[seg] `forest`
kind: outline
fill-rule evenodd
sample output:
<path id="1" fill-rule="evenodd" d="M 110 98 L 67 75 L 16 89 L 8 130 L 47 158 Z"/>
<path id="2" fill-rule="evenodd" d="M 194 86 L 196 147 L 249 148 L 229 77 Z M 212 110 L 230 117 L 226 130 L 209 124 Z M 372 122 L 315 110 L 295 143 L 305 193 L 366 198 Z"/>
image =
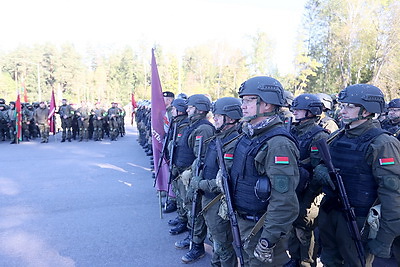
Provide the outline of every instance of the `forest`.
<path id="1" fill-rule="evenodd" d="M 369 83 L 381 88 L 387 100 L 400 97 L 400 1 L 388 0 L 308 0 L 304 8 L 302 24 L 299 28 L 293 67 L 294 71 L 290 73 L 280 73 L 277 68 L 277 63 L 273 56 L 275 48 L 273 38 L 261 29 L 251 36 L 251 51 L 246 51 L 234 44 L 209 41 L 187 48 L 179 55 L 165 49 L 161 43 L 154 45 L 163 90 L 176 93 L 183 92 L 189 95 L 197 93 L 209 94 L 214 99 L 225 96 L 237 96 L 237 91 L 241 83 L 250 77 L 257 75 L 267 75 L 278 79 L 286 89 L 294 94 L 323 92 L 334 95 L 350 84 Z M 26 89 L 29 101 L 50 100 L 51 90 L 55 91 L 57 96 L 66 98 L 73 102 L 88 101 L 93 103 L 97 101 L 107 102 L 116 101 L 126 105 L 130 100 L 130 96 L 133 92 L 136 99 L 150 99 L 151 95 L 151 47 L 145 43 L 104 51 L 88 46 L 86 51 L 78 51 L 73 43 L 56 44 L 48 43 L 22 44 L 11 51 L 0 51 L 0 97 L 10 101 L 16 99 L 16 92 Z"/>

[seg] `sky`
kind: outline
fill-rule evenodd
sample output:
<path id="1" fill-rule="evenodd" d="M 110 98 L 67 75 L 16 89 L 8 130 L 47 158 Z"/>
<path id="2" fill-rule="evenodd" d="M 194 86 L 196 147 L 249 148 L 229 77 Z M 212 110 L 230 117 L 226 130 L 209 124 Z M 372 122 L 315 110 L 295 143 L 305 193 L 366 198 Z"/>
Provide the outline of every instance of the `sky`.
<path id="1" fill-rule="evenodd" d="M 257 31 L 266 32 L 275 44 L 277 62 L 279 70 L 283 73 L 290 72 L 295 50 L 296 40 L 306 0 L 154 0 L 150 1 L 124 0 L 66 0 L 20 0 L 3 2 L 0 11 L 0 24 L 1 30 L 0 51 L 9 51 L 20 45 L 30 45 L 48 42 L 59 44 L 66 42 L 70 42 L 83 51 L 87 46 L 102 47 L 107 50 L 128 45 L 135 48 L 139 43 L 145 43 L 149 45 L 149 51 L 154 44 L 158 44 L 176 53 L 181 53 L 185 48 L 213 40 L 229 42 L 238 48 L 249 49 L 249 36 L 254 36 Z"/>

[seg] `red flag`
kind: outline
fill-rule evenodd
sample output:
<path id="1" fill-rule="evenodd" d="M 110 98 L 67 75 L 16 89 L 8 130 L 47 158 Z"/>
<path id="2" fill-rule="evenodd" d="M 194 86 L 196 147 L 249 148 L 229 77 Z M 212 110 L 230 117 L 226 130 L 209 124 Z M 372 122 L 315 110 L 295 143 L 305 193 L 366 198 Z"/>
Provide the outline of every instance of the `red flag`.
<path id="1" fill-rule="evenodd" d="M 157 174 L 157 169 L 159 162 L 159 160 L 163 160 L 160 170 L 156 179 L 156 187 L 158 191 L 168 191 L 168 186 L 169 170 L 168 165 L 165 159 L 160 159 L 164 138 L 165 133 L 164 128 L 164 124 L 163 120 L 166 110 L 164 100 L 162 93 L 162 89 L 157 66 L 155 57 L 154 53 L 154 49 L 152 49 L 152 54 L 151 69 L 152 73 L 151 78 L 151 115 L 152 137 L 153 156 L 154 160 L 155 171 Z M 169 194 L 173 195 L 171 188 Z"/>
<path id="2" fill-rule="evenodd" d="M 132 93 L 131 98 L 132 107 L 133 109 L 137 108 L 137 104 L 134 97 L 134 93 Z"/>
<path id="3" fill-rule="evenodd" d="M 20 95 L 18 91 L 17 99 L 15 103 L 16 119 L 16 140 L 21 141 L 22 141 L 22 119 L 21 106 Z"/>
<path id="4" fill-rule="evenodd" d="M 52 132 L 54 136 L 56 131 L 55 126 L 55 115 L 56 105 L 54 93 L 54 90 L 52 90 L 52 92 L 50 104 L 50 108 L 48 118 L 48 122 L 50 126 L 50 132 Z"/>
<path id="5" fill-rule="evenodd" d="M 22 85 L 24 89 L 24 102 L 26 103 L 30 102 L 28 100 L 27 90 L 25 85 L 23 81 Z"/>

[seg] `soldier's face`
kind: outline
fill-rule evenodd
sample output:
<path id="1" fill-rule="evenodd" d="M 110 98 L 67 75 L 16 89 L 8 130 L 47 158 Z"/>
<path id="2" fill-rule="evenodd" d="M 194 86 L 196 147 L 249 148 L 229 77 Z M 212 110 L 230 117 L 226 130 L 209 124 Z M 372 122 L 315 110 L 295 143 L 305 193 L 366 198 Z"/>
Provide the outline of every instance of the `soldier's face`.
<path id="1" fill-rule="evenodd" d="M 214 118 L 213 116 L 215 128 L 218 129 L 222 126 L 224 122 L 223 121 L 224 116 L 219 114 L 214 114 Z"/>
<path id="2" fill-rule="evenodd" d="M 177 109 L 173 106 L 171 110 L 172 116 L 175 117 L 178 115 Z"/>
<path id="3" fill-rule="evenodd" d="M 339 114 L 340 114 L 344 123 L 345 123 L 350 120 L 358 117 L 358 114 L 360 110 L 360 107 L 355 106 L 354 104 L 348 103 L 342 103 L 340 106 L 340 110 Z"/>
<path id="4" fill-rule="evenodd" d="M 188 116 L 191 116 L 195 114 L 196 108 L 193 106 L 188 106 L 187 110 Z"/>
<path id="5" fill-rule="evenodd" d="M 293 110 L 292 112 L 296 120 L 302 119 L 306 117 L 306 115 L 307 111 L 305 110 Z"/>
<path id="6" fill-rule="evenodd" d="M 388 117 L 391 121 L 392 120 L 400 118 L 400 108 L 389 108 L 388 111 Z"/>
<path id="7" fill-rule="evenodd" d="M 249 117 L 253 116 L 257 114 L 257 96 L 244 96 L 242 99 L 242 103 L 241 107 L 243 112 L 243 117 Z M 261 102 L 260 104 L 262 104 Z"/>

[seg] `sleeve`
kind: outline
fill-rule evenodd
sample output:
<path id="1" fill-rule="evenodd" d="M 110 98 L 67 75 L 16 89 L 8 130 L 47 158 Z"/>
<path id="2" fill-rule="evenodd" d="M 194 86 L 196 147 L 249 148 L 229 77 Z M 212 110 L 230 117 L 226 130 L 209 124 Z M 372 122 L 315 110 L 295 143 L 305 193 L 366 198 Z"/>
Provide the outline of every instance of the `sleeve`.
<path id="1" fill-rule="evenodd" d="M 193 131 L 192 135 L 191 133 L 188 139 L 188 143 L 189 147 L 193 149 L 193 154 L 197 157 L 200 145 L 199 142 L 202 136 L 202 144 L 201 159 L 203 159 L 205 155 L 207 148 L 208 143 L 204 142 L 215 134 L 212 126 L 210 125 L 204 124 L 206 125 L 201 125 Z M 197 159 L 196 157 L 196 159 L 192 165 L 192 170 L 194 174 L 194 172 Z"/>
<path id="2" fill-rule="evenodd" d="M 256 157 L 256 166 L 259 174 L 268 176 L 271 183 L 271 193 L 266 217 L 262 233 L 262 237 L 267 239 L 271 243 L 276 244 L 282 236 L 288 233 L 292 227 L 292 224 L 297 217 L 299 212 L 299 206 L 297 196 L 295 190 L 299 181 L 299 174 L 298 165 L 299 151 L 293 142 L 285 137 L 277 136 L 269 140 L 266 149 L 259 152 Z"/>
<path id="3" fill-rule="evenodd" d="M 387 245 L 391 244 L 396 236 L 400 236 L 400 155 L 400 142 L 391 136 L 385 136 L 385 138 L 379 142 L 371 144 L 372 153 L 367 161 L 372 164 L 372 168 L 373 174 L 378 184 L 378 197 L 381 204 L 381 216 L 380 227 L 378 231 L 376 239 Z"/>

